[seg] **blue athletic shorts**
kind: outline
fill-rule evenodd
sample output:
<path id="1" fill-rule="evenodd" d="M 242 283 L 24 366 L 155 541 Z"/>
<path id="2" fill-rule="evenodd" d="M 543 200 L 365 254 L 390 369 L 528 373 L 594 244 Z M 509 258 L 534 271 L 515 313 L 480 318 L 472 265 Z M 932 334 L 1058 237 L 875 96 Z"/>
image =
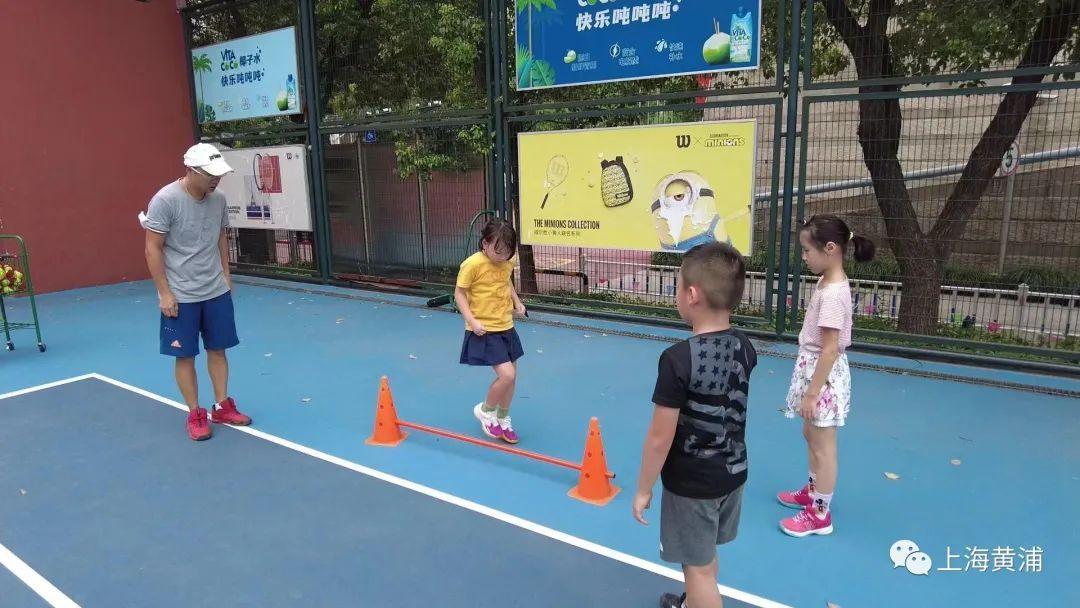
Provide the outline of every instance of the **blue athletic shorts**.
<path id="1" fill-rule="evenodd" d="M 198 342 L 201 334 L 205 350 L 223 350 L 239 345 L 235 324 L 233 303 L 230 291 L 213 299 L 200 302 L 178 304 L 178 316 L 173 318 L 161 314 L 160 331 L 160 346 L 162 354 L 182 358 L 195 357 L 200 353 Z"/>

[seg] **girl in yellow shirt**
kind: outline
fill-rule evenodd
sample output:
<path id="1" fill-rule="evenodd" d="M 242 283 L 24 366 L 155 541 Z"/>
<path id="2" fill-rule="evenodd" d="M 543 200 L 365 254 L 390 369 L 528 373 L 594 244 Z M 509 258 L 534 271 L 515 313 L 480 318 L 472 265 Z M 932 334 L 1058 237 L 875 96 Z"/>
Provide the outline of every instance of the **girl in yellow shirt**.
<path id="1" fill-rule="evenodd" d="M 512 259 L 518 246 L 518 236 L 512 225 L 504 220 L 494 219 L 485 226 L 479 242 L 479 251 L 468 258 L 461 264 L 456 283 L 455 300 L 467 326 L 460 358 L 460 364 L 492 367 L 496 375 L 484 400 L 472 409 L 486 436 L 512 443 L 518 443 L 518 436 L 511 423 L 509 411 L 516 384 L 517 361 L 524 353 L 519 337 L 514 328 L 513 316 L 524 317 L 526 310 L 512 283 L 513 264 Z"/>

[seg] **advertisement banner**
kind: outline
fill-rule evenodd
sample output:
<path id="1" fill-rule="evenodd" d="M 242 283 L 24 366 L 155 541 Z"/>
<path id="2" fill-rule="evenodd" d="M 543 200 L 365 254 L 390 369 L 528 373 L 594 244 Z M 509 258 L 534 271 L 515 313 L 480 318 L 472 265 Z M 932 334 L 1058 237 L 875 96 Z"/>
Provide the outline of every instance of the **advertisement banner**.
<path id="1" fill-rule="evenodd" d="M 289 145 L 285 146 L 221 150 L 223 157 L 235 171 L 221 178 L 218 188 L 226 197 L 230 226 L 236 228 L 251 228 L 308 231 L 312 230 L 305 145 Z"/>
<path id="2" fill-rule="evenodd" d="M 297 76 L 298 72 L 295 27 L 281 29 L 192 49 L 197 118 L 200 123 L 208 123 L 258 117 L 296 114 L 301 113 Z"/>
<path id="3" fill-rule="evenodd" d="M 761 0 L 516 0 L 516 81 L 518 90 L 525 90 L 671 76 L 757 69 L 760 63 Z"/>
<path id="4" fill-rule="evenodd" d="M 754 167 L 756 146 L 756 120 L 737 120 L 649 126 L 518 134 L 518 155 L 522 242 L 527 244 L 616 249 L 684 252 L 698 244 L 716 241 L 729 242 L 745 255 L 751 254 Z"/>

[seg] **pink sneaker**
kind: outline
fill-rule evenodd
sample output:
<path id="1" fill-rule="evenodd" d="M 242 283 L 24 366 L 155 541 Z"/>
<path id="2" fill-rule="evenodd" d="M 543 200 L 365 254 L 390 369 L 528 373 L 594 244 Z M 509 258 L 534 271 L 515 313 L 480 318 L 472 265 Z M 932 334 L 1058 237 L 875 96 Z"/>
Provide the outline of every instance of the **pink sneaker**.
<path id="1" fill-rule="evenodd" d="M 497 419 L 501 429 L 500 438 L 507 443 L 514 444 L 518 443 L 519 439 L 518 435 L 512 426 L 510 415 L 506 417 Z"/>
<path id="2" fill-rule="evenodd" d="M 499 423 L 497 416 L 495 412 L 485 412 L 483 409 L 483 403 L 478 403 L 473 410 L 474 415 L 480 423 L 482 432 L 489 437 L 493 439 L 498 439 L 502 438 L 503 430 Z"/>
<path id="3" fill-rule="evenodd" d="M 808 507 L 795 516 L 781 520 L 780 525 L 783 532 L 794 537 L 805 537 L 811 535 L 827 535 L 832 533 L 833 529 L 830 512 L 826 512 L 823 516 L 819 516 L 813 507 Z"/>
<path id="4" fill-rule="evenodd" d="M 812 503 L 812 500 L 809 493 L 809 486 L 807 485 L 795 492 L 788 491 L 784 491 L 777 494 L 778 501 L 785 506 L 798 509 L 804 509 Z"/>

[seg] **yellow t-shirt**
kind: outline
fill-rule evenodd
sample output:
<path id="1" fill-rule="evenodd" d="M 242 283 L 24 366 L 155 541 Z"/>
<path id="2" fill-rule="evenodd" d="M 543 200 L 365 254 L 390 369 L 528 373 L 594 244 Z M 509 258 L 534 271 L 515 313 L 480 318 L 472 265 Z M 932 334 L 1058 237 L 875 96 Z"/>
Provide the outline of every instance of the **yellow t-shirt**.
<path id="1" fill-rule="evenodd" d="M 468 304 L 475 318 L 490 332 L 510 330 L 513 326 L 513 301 L 511 297 L 511 277 L 514 266 L 513 261 L 494 263 L 481 251 L 469 257 L 461 264 L 457 279 L 456 285 L 466 291 Z"/>

